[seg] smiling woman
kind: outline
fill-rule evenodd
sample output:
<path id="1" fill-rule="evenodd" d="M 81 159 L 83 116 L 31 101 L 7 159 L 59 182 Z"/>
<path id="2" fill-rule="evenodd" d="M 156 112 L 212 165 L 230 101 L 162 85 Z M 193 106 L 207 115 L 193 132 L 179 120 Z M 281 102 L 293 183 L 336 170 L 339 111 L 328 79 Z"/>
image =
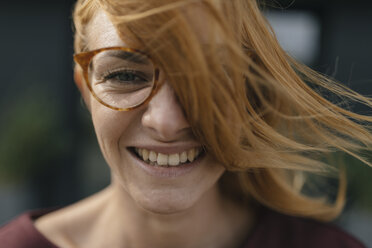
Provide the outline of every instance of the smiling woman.
<path id="1" fill-rule="evenodd" d="M 309 194 L 305 189 L 310 180 L 309 173 L 325 174 L 337 171 L 336 166 L 325 163 L 325 156 L 340 150 L 372 165 L 360 155 L 371 150 L 372 138 L 370 127 L 372 118 L 354 113 L 340 107 L 342 102 L 331 102 L 322 97 L 323 93 L 332 94 L 348 101 L 356 101 L 372 108 L 372 101 L 320 75 L 292 59 L 279 46 L 256 1 L 246 0 L 79 0 L 74 9 L 75 37 L 75 81 L 90 112 L 100 148 L 111 171 L 112 181 L 108 188 L 82 201 L 58 210 L 25 214 L 0 230 L 0 241 L 14 247 L 205 247 L 364 247 L 360 242 L 336 228 L 322 222 L 334 219 L 341 211 L 344 203 L 345 179 L 341 169 L 339 187 L 334 201 Z"/>

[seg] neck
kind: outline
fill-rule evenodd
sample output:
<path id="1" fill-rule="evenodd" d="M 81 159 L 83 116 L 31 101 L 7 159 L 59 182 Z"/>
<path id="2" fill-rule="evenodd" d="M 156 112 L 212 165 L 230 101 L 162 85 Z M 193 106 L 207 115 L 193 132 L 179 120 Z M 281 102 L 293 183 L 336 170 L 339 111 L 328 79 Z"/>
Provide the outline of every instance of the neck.
<path id="1" fill-rule="evenodd" d="M 113 183 L 107 193 L 111 195 L 107 198 L 106 205 L 98 216 L 97 228 L 108 227 L 105 231 L 110 233 L 110 238 L 114 243 L 116 247 L 136 247 L 140 248 L 151 247 L 160 247 L 164 248 L 171 247 L 239 247 L 247 235 L 252 224 L 252 219 L 253 213 L 224 198 L 219 192 L 217 186 L 211 189 L 191 208 L 178 213 L 166 214 L 151 213 L 138 206 L 119 184 Z"/>

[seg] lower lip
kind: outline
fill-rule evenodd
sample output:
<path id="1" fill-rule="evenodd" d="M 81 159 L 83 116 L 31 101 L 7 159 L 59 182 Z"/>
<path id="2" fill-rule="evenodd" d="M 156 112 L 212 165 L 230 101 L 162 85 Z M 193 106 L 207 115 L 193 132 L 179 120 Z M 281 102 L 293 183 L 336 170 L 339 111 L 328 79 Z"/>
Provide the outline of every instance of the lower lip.
<path id="1" fill-rule="evenodd" d="M 134 159 L 135 160 L 137 165 L 141 168 L 147 173 L 154 177 L 171 178 L 182 176 L 187 174 L 190 173 L 193 169 L 199 165 L 205 156 L 203 155 L 197 158 L 195 161 L 181 165 L 172 167 L 173 166 L 166 167 L 150 165 L 139 158 L 132 152 L 128 150 L 128 151 Z"/>

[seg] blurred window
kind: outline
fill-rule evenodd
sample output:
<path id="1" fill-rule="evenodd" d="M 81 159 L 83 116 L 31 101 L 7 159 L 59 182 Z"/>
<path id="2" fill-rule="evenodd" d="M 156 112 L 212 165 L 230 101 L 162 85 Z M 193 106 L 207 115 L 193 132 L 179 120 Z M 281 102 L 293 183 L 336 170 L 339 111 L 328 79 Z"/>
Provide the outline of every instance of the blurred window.
<path id="1" fill-rule="evenodd" d="M 282 47 L 292 56 L 298 60 L 308 65 L 314 64 L 320 52 L 320 41 L 321 27 L 319 18 L 315 15 L 308 11 L 268 11 L 266 15 L 275 32 Z"/>

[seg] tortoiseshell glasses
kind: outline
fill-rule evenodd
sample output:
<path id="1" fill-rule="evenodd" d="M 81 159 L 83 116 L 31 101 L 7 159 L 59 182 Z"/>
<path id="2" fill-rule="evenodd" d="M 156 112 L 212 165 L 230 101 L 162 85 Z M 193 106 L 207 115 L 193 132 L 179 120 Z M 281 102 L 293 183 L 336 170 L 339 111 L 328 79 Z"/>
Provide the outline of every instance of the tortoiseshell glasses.
<path id="1" fill-rule="evenodd" d="M 159 80 L 159 70 L 154 64 L 150 57 L 144 53 L 138 50 L 124 47 L 108 47 L 86 52 L 79 53 L 74 55 L 75 62 L 81 66 L 86 84 L 90 91 L 97 101 L 106 106 L 112 109 L 120 111 L 128 111 L 136 108 L 148 102 L 160 87 Z"/>

